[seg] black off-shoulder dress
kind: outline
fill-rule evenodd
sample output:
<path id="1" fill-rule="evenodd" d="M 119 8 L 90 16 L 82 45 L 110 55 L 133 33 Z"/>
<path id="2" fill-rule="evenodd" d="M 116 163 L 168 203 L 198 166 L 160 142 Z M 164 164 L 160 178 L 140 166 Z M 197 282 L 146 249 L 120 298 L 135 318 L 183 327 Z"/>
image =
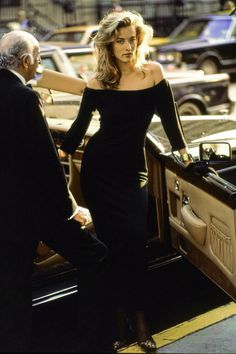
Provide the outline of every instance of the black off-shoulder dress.
<path id="1" fill-rule="evenodd" d="M 182 131 L 178 120 L 172 91 L 167 80 L 163 79 L 160 83 L 152 87 L 139 90 L 116 90 L 106 89 L 102 90 L 86 88 L 83 97 L 79 113 L 77 118 L 68 132 L 60 148 L 68 153 L 73 153 L 83 138 L 92 117 L 92 112 L 97 109 L 100 115 L 100 128 L 90 140 L 85 149 L 81 169 L 81 186 L 88 207 L 91 213 L 98 237 L 107 245 L 111 252 L 110 282 L 111 298 L 113 304 L 132 307 L 140 310 L 143 306 L 145 294 L 144 278 L 145 266 L 145 251 L 147 208 L 147 182 L 148 176 L 144 149 L 146 133 L 154 112 L 159 115 L 167 135 L 174 150 L 178 150 L 186 146 Z"/>

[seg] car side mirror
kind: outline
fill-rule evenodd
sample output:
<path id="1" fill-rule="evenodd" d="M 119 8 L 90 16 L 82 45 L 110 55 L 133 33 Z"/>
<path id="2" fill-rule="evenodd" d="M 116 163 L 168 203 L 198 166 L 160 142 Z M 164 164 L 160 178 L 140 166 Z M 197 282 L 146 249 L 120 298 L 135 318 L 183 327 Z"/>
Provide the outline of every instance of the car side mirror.
<path id="1" fill-rule="evenodd" d="M 199 146 L 199 156 L 201 161 L 227 161 L 231 160 L 232 156 L 231 145 L 227 142 L 201 142 Z"/>

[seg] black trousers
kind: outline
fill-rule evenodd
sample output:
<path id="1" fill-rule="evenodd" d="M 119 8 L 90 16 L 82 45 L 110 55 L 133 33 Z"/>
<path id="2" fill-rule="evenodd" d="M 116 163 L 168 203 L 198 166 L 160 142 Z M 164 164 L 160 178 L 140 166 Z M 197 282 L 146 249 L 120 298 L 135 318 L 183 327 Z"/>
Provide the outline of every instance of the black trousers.
<path id="1" fill-rule="evenodd" d="M 96 339 L 97 329 L 102 327 L 102 323 L 103 306 L 105 299 L 104 292 L 104 282 L 106 282 L 106 271 L 108 264 L 108 258 L 106 246 L 90 233 L 86 230 L 81 229 L 80 224 L 73 219 L 55 228 L 53 237 L 40 239 L 49 245 L 49 246 L 73 264 L 78 267 L 79 280 L 78 297 L 78 308 L 74 310 L 78 311 L 78 343 L 77 352 L 94 352 L 94 344 L 98 345 Z M 33 260 L 38 242 L 25 240 L 21 241 L 12 241 L 0 240 L 0 352 L 25 352 L 30 351 L 30 343 L 32 319 L 32 287 L 31 289 Z"/>

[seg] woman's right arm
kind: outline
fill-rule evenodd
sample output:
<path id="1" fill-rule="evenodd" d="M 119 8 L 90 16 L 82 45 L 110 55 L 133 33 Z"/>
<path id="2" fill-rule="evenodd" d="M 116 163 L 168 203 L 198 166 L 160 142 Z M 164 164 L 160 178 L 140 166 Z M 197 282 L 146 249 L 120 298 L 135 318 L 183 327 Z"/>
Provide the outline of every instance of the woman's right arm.
<path id="1" fill-rule="evenodd" d="M 68 131 L 60 147 L 59 151 L 59 155 L 62 159 L 68 154 L 73 154 L 76 149 L 80 144 L 89 126 L 90 122 L 92 118 L 93 112 L 96 108 L 95 97 L 95 91 L 88 88 L 85 88 L 80 107 L 77 118 L 75 120 Z"/>
<path id="2" fill-rule="evenodd" d="M 44 69 L 42 73 L 42 77 L 38 80 L 37 81 L 35 80 L 31 81 L 34 86 L 44 88 L 51 89 L 81 96 L 86 86 L 86 84 L 85 80 L 62 73 L 54 71 L 55 70 Z"/>

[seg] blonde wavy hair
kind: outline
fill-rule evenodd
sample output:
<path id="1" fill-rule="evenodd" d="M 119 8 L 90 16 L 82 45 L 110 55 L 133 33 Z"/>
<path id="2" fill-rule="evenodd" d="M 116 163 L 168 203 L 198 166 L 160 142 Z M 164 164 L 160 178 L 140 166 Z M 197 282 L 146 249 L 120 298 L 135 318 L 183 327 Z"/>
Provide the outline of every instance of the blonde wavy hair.
<path id="1" fill-rule="evenodd" d="M 114 89 L 118 88 L 121 76 L 120 71 L 113 56 L 112 44 L 115 40 L 118 30 L 123 27 L 134 26 L 136 30 L 137 43 L 137 47 L 134 64 L 136 69 L 144 74 L 143 66 L 147 61 L 146 57 L 149 51 L 148 43 L 153 35 L 153 30 L 151 26 L 144 24 L 144 20 L 140 14 L 136 12 L 127 11 L 115 12 L 115 11 L 106 15 L 99 23 L 100 27 L 96 35 L 93 40 L 97 62 L 96 75 L 96 79 L 101 82 L 102 88 L 110 88 Z"/>

